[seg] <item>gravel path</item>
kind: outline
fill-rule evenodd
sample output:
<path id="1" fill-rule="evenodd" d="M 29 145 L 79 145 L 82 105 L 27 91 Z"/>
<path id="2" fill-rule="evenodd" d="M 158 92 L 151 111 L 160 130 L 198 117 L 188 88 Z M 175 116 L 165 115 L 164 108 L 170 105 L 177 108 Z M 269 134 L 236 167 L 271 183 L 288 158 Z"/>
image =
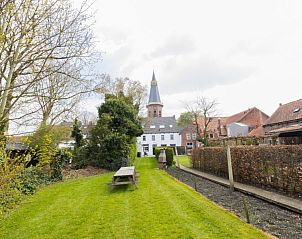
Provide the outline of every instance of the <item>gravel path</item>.
<path id="1" fill-rule="evenodd" d="M 230 191 L 227 187 L 222 186 L 218 184 L 183 171 L 175 167 L 174 167 L 167 170 L 168 173 L 184 183 L 194 188 L 196 183 L 197 191 L 216 203 L 233 212 L 245 221 L 246 217 L 243 201 L 245 200 L 249 213 L 251 223 L 257 227 L 279 238 L 294 239 L 302 239 L 302 215 L 282 208 L 252 196 L 246 195 L 236 191 L 232 193 Z"/>

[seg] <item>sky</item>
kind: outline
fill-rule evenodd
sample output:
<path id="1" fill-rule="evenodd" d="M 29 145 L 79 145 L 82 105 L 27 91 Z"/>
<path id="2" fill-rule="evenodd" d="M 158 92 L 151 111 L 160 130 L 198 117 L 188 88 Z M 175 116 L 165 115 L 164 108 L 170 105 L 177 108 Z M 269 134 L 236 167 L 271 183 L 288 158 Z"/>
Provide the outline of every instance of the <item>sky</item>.
<path id="1" fill-rule="evenodd" d="M 223 116 L 231 115 L 252 107 L 256 107 L 270 115 L 275 111 L 280 103 L 285 103 L 302 98 L 302 1 L 254 0 L 206 0 L 96 0 L 93 8 L 95 12 L 95 23 L 94 30 L 98 43 L 98 47 L 103 53 L 103 60 L 97 66 L 100 73 L 107 73 L 114 77 L 127 77 L 142 82 L 149 90 L 153 68 L 157 79 L 161 98 L 164 105 L 163 112 L 164 116 L 178 115 L 185 110 L 185 104 L 194 100 L 198 96 L 203 96 L 218 101 L 218 113 Z M 87 109 L 94 111 L 99 101 L 91 98 L 84 104 Z"/>

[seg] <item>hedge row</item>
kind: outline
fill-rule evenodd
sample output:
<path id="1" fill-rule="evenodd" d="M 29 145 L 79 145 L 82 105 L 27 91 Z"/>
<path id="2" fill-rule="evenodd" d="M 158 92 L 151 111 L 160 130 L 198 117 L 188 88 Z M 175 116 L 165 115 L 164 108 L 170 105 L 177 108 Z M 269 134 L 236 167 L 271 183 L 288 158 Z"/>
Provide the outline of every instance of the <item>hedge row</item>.
<path id="1" fill-rule="evenodd" d="M 235 181 L 267 189 L 272 189 L 286 194 L 292 196 L 302 197 L 302 145 L 289 145 L 279 146 L 265 146 L 261 147 L 253 146 L 241 146 L 231 147 L 231 151 L 234 179 Z M 228 174 L 226 153 L 226 149 L 222 147 L 208 147 L 193 150 L 192 158 L 193 168 L 222 177 L 228 178 Z"/>
<path id="2" fill-rule="evenodd" d="M 166 159 L 167 163 L 166 161 L 167 166 L 172 166 L 173 162 L 174 152 L 175 149 L 172 147 L 164 147 L 165 149 Z M 155 150 L 155 156 L 157 160 L 159 159 L 160 151 L 161 151 L 161 147 L 156 147 Z"/>

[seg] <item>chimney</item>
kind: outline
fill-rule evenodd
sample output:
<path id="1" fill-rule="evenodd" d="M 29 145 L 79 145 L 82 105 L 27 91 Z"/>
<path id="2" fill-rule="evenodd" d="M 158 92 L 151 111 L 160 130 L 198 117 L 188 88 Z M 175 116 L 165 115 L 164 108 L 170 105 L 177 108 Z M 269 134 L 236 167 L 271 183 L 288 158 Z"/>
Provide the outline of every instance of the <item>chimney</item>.
<path id="1" fill-rule="evenodd" d="M 219 138 L 221 135 L 221 119 L 219 116 L 218 121 L 218 132 L 219 136 L 218 134 Z"/>
<path id="2" fill-rule="evenodd" d="M 282 103 L 279 103 L 279 107 L 283 106 L 282 105 Z"/>

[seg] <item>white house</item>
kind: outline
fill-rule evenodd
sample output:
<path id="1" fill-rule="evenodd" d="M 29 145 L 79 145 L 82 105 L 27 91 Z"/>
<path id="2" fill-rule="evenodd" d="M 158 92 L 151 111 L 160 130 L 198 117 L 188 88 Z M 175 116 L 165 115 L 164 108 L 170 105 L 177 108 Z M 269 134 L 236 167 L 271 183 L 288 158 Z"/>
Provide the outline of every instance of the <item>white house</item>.
<path id="1" fill-rule="evenodd" d="M 138 151 L 141 155 L 152 156 L 154 155 L 154 148 L 160 146 L 181 146 L 181 135 L 179 127 L 177 125 L 175 117 L 169 117 L 147 118 L 145 119 L 143 125 L 144 134 L 137 138 L 137 145 Z"/>
<path id="2" fill-rule="evenodd" d="M 151 86 L 147 108 L 148 112 L 148 117 L 143 120 L 142 125 L 144 134 L 137 138 L 137 149 L 142 155 L 153 156 L 154 154 L 154 148 L 160 146 L 181 146 L 181 133 L 176 121 L 175 116 L 169 117 L 162 117 L 163 102 L 161 102 L 157 82 L 155 77 L 154 70 L 153 73 Z"/>

